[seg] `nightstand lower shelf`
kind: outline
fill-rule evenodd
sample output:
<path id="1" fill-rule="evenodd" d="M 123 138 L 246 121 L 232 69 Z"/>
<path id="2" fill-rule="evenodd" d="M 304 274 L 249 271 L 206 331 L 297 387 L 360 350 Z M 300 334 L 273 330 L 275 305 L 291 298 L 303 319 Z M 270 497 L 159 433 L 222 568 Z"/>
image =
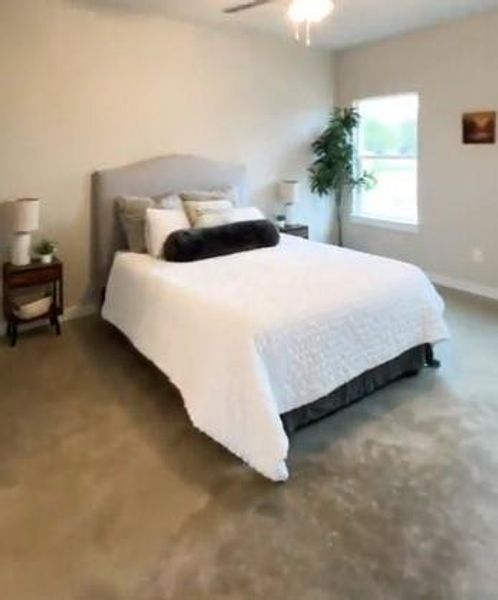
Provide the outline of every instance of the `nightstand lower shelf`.
<path id="1" fill-rule="evenodd" d="M 18 340 L 19 326 L 48 319 L 50 324 L 54 328 L 57 335 L 61 335 L 61 329 L 58 312 L 56 308 L 51 308 L 49 311 L 32 318 L 26 319 L 22 319 L 14 315 L 7 319 L 6 331 L 6 335 L 9 342 L 10 346 L 15 346 Z"/>

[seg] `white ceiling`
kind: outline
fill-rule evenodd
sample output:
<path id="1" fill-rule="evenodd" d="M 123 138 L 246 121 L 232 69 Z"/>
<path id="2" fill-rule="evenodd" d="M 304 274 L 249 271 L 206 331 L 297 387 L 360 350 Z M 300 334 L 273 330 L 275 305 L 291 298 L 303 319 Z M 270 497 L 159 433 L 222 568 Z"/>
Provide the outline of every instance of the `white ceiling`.
<path id="1" fill-rule="evenodd" d="M 404 32 L 411 31 L 498 7 L 498 0 L 335 0 L 336 8 L 332 16 L 325 22 L 314 29 L 313 44 L 332 48 L 343 48 L 365 42 L 380 39 Z M 232 27 L 257 29 L 280 35 L 292 36 L 291 26 L 284 16 L 288 0 L 277 0 L 273 3 L 234 15 L 227 16 L 222 13 L 222 9 L 240 2 L 236 0 L 75 0 L 82 4 L 90 4 L 140 12 L 157 12 L 176 19 Z"/>

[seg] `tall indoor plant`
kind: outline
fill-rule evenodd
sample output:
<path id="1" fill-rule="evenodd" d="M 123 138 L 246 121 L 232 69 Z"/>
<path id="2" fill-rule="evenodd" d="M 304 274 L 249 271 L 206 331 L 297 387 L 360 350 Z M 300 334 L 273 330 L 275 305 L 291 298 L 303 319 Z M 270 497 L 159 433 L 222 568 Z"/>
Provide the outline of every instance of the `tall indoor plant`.
<path id="1" fill-rule="evenodd" d="M 356 108 L 347 108 L 335 107 L 331 113 L 328 125 L 324 132 L 313 142 L 312 147 L 315 159 L 309 170 L 312 191 L 320 196 L 333 195 L 336 207 L 336 215 L 338 230 L 338 245 L 343 246 L 342 218 L 343 214 L 343 205 L 348 195 L 356 188 L 369 189 L 375 182 L 373 175 L 367 172 L 358 173 L 355 164 L 355 152 L 354 135 L 360 123 L 360 116 Z"/>

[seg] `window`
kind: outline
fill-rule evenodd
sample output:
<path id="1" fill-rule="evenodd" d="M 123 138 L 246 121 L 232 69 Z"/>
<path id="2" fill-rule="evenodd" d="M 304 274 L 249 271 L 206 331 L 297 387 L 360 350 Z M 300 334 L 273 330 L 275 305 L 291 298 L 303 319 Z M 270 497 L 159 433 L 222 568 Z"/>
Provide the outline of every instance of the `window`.
<path id="1" fill-rule="evenodd" d="M 356 104 L 361 118 L 357 141 L 358 172 L 368 171 L 374 175 L 377 183 L 369 190 L 356 190 L 353 205 L 353 220 L 370 220 L 371 224 L 391 223 L 403 228 L 415 228 L 418 223 L 417 189 L 418 185 L 418 94 L 406 94 L 360 100 Z"/>

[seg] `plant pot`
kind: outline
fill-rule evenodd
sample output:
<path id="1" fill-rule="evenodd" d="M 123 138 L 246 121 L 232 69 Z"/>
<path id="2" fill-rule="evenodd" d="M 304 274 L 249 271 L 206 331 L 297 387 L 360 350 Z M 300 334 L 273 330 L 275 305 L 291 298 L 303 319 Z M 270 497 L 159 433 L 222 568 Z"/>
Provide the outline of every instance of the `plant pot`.
<path id="1" fill-rule="evenodd" d="M 281 230 L 285 228 L 286 224 L 286 219 L 285 215 L 278 215 L 275 217 L 277 228 Z"/>
<path id="2" fill-rule="evenodd" d="M 50 264 L 53 260 L 53 254 L 41 254 L 39 255 L 41 263 L 46 264 Z"/>

